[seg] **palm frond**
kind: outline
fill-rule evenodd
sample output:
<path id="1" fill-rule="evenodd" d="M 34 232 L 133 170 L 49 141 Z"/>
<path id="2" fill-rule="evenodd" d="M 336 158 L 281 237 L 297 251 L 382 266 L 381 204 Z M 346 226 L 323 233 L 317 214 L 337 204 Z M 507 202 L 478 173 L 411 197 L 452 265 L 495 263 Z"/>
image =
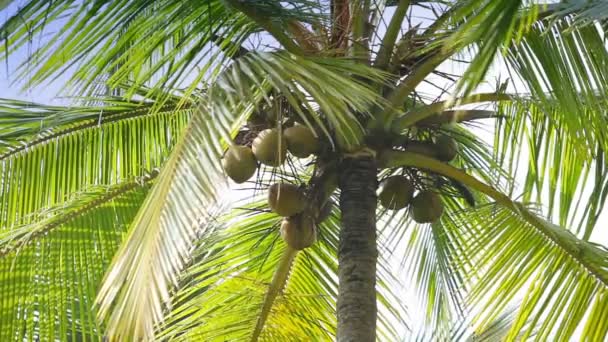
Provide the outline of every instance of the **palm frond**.
<path id="1" fill-rule="evenodd" d="M 448 337 L 443 337 L 436 331 L 426 328 L 422 328 L 411 335 L 407 334 L 404 341 L 429 342 L 438 340 L 459 341 L 473 342 L 478 341 L 500 341 L 504 340 L 515 321 L 518 305 L 513 305 L 504 311 L 501 315 L 497 317 L 483 329 L 475 329 L 473 322 L 471 317 L 462 318 L 448 322 L 449 328 Z"/>
<path id="2" fill-rule="evenodd" d="M 22 337 L 31 340 L 54 335 L 57 339 L 76 338 L 101 338 L 104 325 L 96 319 L 91 311 L 96 290 L 113 254 L 148 190 L 140 186 L 161 166 L 175 142 L 175 137 L 189 121 L 190 110 L 172 107 L 154 111 L 151 104 L 137 104 L 109 98 L 105 105 L 82 107 L 53 107 L 5 100 L 7 117 L 0 129 L 7 134 L 9 143 L 2 156 L 0 210 L 2 214 L 0 233 L 0 258 L 6 279 L 2 307 L 2 326 L 13 324 L 13 330 L 3 330 L 1 340 Z M 20 133 L 14 133 L 20 119 L 32 123 Z M 14 276 L 10 276 L 12 267 L 22 269 Z"/>
<path id="3" fill-rule="evenodd" d="M 90 127 L 100 124 L 115 115 L 119 117 L 130 116 L 135 116 L 145 111 L 145 107 L 141 103 L 129 102 L 122 99 L 100 98 L 104 105 L 92 106 L 52 106 L 10 99 L 0 99 L 0 151 L 5 154 L 29 148 L 34 137 L 38 139 L 47 138 L 51 135 L 57 135 L 57 128 L 68 130 L 65 134 L 78 129 L 80 125 L 86 124 Z"/>
<path id="4" fill-rule="evenodd" d="M 505 52 L 511 41 L 519 41 L 535 21 L 538 15 L 539 6 L 525 7 L 526 2 L 522 0 L 499 0 L 495 1 L 479 0 L 468 0 L 454 4 L 454 11 L 450 17 L 451 25 L 457 24 L 455 31 L 447 40 L 446 46 L 454 50 L 460 50 L 473 44 L 477 47 L 475 55 L 459 83 L 459 88 L 463 90 L 464 94 L 468 94 L 475 89 L 484 78 L 498 52 Z"/>
<path id="5" fill-rule="evenodd" d="M 254 30 L 255 26 L 242 13 L 228 9 L 222 1 L 188 2 L 167 0 L 158 2 L 134 1 L 103 1 L 92 3 L 73 4 L 68 1 L 30 1 L 21 8 L 0 27 L 6 38 L 6 43 L 0 49 L 0 59 L 4 59 L 42 34 L 55 23 L 62 22 L 61 29 L 51 34 L 51 38 L 35 47 L 28 62 L 20 66 L 20 73 L 27 76 L 29 86 L 43 83 L 54 78 L 68 70 L 72 70 L 68 89 L 79 89 L 80 95 L 83 91 L 93 94 L 105 89 L 106 85 L 112 89 L 128 83 L 132 84 L 126 95 L 131 96 L 136 88 L 147 84 L 154 89 L 169 88 L 186 84 L 189 94 L 207 74 L 224 62 L 224 58 L 237 51 L 224 50 L 222 54 L 213 47 L 213 43 L 221 44 L 225 41 L 240 41 Z M 195 67 L 202 64 L 201 70 Z"/>
<path id="6" fill-rule="evenodd" d="M 10 341 L 17 340 L 40 340 L 48 338 L 59 340 L 101 340 L 104 335 L 104 326 L 96 317 L 92 309 L 97 289 L 111 260 L 130 224 L 149 190 L 149 186 L 137 186 L 127 191 L 103 201 L 99 200 L 94 208 L 63 219 L 59 225 L 36 237 L 35 243 L 25 245 L 0 257 L 0 290 L 3 294 L 0 299 L 0 340 Z"/>
<path id="7" fill-rule="evenodd" d="M 522 333 L 521 339 L 527 339 L 534 331 L 532 327 L 538 327 L 536 339 L 571 339 L 577 328 L 581 328 L 581 339 L 602 340 L 608 331 L 608 324 L 600 315 L 606 304 L 606 293 L 608 289 L 608 251 L 601 246 L 580 240 L 563 228 L 538 219 L 536 223 L 544 228 L 543 232 L 515 212 L 491 205 L 477 209 L 479 217 L 483 217 L 484 234 L 477 235 L 462 253 L 476 256 L 475 261 L 480 277 L 472 279 L 472 288 L 470 300 L 483 308 L 476 323 L 482 328 L 501 313 L 505 305 L 522 295 L 523 299 L 517 312 L 517 316 L 506 339 L 512 339 Z"/>
<path id="8" fill-rule="evenodd" d="M 81 112 L 79 108 L 59 110 L 50 121 L 52 127 L 34 135 L 35 130 L 31 128 L 31 137 L 22 142 L 20 137 L 8 147 L 0 158 L 2 167 L 1 173 L 3 185 L 0 194 L 1 230 L 11 229 L 11 227 L 35 222 L 35 213 L 71 200 L 80 192 L 93 186 L 116 184 L 145 174 L 160 166 L 166 158 L 175 141 L 175 137 L 189 120 L 189 110 L 177 110 L 172 109 L 153 114 L 147 105 L 136 109 L 118 106 L 104 116 L 104 108 L 87 107 Z M 32 112 L 36 116 L 37 110 L 34 106 Z M 11 124 L 7 124 L 7 130 L 11 130 Z"/>
<path id="9" fill-rule="evenodd" d="M 486 265 L 486 269 L 474 268 L 467 270 L 470 274 L 481 273 L 480 277 L 473 278 L 474 287 L 470 295 L 474 304 L 487 303 L 480 315 L 484 320 L 477 322 L 482 327 L 502 310 L 525 285 L 527 289 L 517 320 L 506 339 L 513 339 L 529 323 L 534 327 L 539 320 L 543 320 L 538 333 L 545 338 L 568 339 L 580 324 L 584 338 L 603 339 L 608 331 L 608 323 L 599 317 L 606 304 L 608 281 L 608 252 L 604 247 L 579 239 L 565 228 L 554 225 L 540 218 L 531 210 L 521 203 L 515 202 L 502 193 L 459 170 L 428 157 L 409 152 L 393 152 L 393 156 L 384 156 L 393 161 L 386 165 L 412 166 L 433 171 L 458 181 L 486 195 L 497 202 L 498 206 L 483 205 L 479 210 L 486 208 L 477 225 L 486 228 L 487 235 L 476 233 L 468 235 L 469 246 L 462 251 L 470 258 L 477 255 L 476 266 Z M 465 221 L 475 222 L 475 217 L 465 215 Z M 524 339 L 532 333 L 530 329 L 524 331 Z"/>
<path id="10" fill-rule="evenodd" d="M 188 283 L 176 295 L 172 311 L 166 323 L 161 329 L 159 337 L 174 340 L 204 339 L 209 341 L 229 339 L 242 340 L 250 340 L 257 324 L 262 307 L 275 270 L 286 247 L 277 234 L 280 220 L 276 215 L 262 212 L 245 215 L 237 214 L 228 229 L 220 232 L 216 236 L 203 240 L 197 254 L 200 260 L 194 262 L 185 273 Z M 300 329 L 306 326 L 309 336 L 319 336 L 323 331 L 313 324 L 296 324 L 300 319 L 306 321 L 305 313 L 314 310 L 314 306 L 293 316 L 293 323 L 286 326 L 280 324 L 275 332 L 272 327 L 276 326 L 275 320 L 278 312 L 291 309 L 291 297 L 305 296 L 306 292 L 302 294 L 295 293 L 287 295 L 287 289 L 280 289 L 279 296 L 270 310 L 261 338 L 265 339 L 268 335 L 294 339 L 298 336 L 303 339 L 306 335 Z M 299 254 L 290 274 L 290 279 L 299 260 L 303 256 Z"/>
<path id="11" fill-rule="evenodd" d="M 175 295 L 171 313 L 156 337 L 176 341 L 198 339 L 210 341 L 230 339 L 239 340 L 251 340 L 266 302 L 268 289 L 272 287 L 273 275 L 288 248 L 278 235 L 280 218 L 267 211 L 267 206 L 261 202 L 254 202 L 247 206 L 249 210 L 235 209 L 233 213 L 220 220 L 218 224 L 225 224 L 229 228 L 220 231 L 214 236 L 201 240 L 193 263 L 183 274 L 181 290 Z M 319 241 L 296 255 L 284 287 L 280 289 L 270 308 L 259 338 L 264 341 L 289 340 L 328 340 L 334 338 L 336 329 L 335 306 L 337 295 L 337 249 L 339 225 L 339 216 L 334 215 L 319 226 Z M 393 281 L 388 273 L 379 275 L 380 290 L 379 301 L 386 309 L 379 322 L 380 334 L 387 341 L 396 339 L 400 331 L 394 325 L 399 322 L 404 312 L 391 295 Z"/>
<path id="12" fill-rule="evenodd" d="M 537 105 L 529 100 L 521 103 L 503 103 L 498 108 L 503 118 L 496 122 L 495 155 L 502 168 L 508 170 L 515 178 L 524 180 L 522 185 L 513 187 L 510 191 L 523 193 L 525 201 L 536 201 L 545 205 L 545 213 L 549 219 L 555 219 L 562 226 L 569 227 L 586 240 L 591 236 L 604 206 L 607 188 L 605 182 L 607 174 L 603 141 L 605 140 L 601 131 L 593 127 L 584 130 L 586 136 L 581 136 L 580 131 L 573 131 L 568 123 L 570 114 L 556 104 L 551 108 Z M 580 125 L 588 125 L 589 116 L 594 114 L 587 112 L 587 118 L 580 118 Z M 528 156 L 529 161 L 528 165 L 522 165 L 517 161 Z M 587 142 L 583 146 L 579 139 L 583 139 Z"/>
<path id="13" fill-rule="evenodd" d="M 558 3 L 552 3 L 547 5 L 546 11 L 551 14 L 547 16 L 547 20 L 559 20 L 568 17 L 573 17 L 575 26 L 580 27 L 593 24 L 604 21 L 608 16 L 608 4 L 601 0 L 592 0 L 588 1 L 582 0 L 566 0 Z"/>
<path id="14" fill-rule="evenodd" d="M 540 108 L 550 113 L 560 114 L 559 118 L 551 118 L 569 131 L 579 149 L 594 150 L 596 143 L 593 139 L 598 139 L 599 146 L 606 147 L 606 140 L 599 127 L 606 127 L 605 104 L 605 97 L 608 87 L 606 82 L 608 73 L 608 51 L 605 46 L 602 29 L 596 26 L 587 26 L 577 29 L 569 20 L 565 19 L 553 25 L 537 23 L 531 31 L 527 33 L 519 44 L 512 45 L 507 56 L 507 60 L 513 71 L 525 85 Z M 554 112 L 557 107 L 560 112 Z"/>
<path id="15" fill-rule="evenodd" d="M 13 251 L 17 251 L 27 244 L 33 243 L 35 239 L 62 225 L 67 221 L 73 220 L 76 217 L 84 215 L 88 211 L 95 209 L 100 205 L 110 201 L 114 198 L 131 191 L 135 188 L 149 182 L 156 177 L 157 171 L 130 182 L 124 182 L 117 185 L 109 186 L 98 186 L 91 189 L 87 189 L 79 193 L 72 193 L 73 200 L 59 204 L 54 207 L 49 207 L 37 212 L 31 214 L 34 218 L 24 220 L 32 223 L 11 227 L 10 229 L 0 230 L 0 257 L 8 254 Z"/>

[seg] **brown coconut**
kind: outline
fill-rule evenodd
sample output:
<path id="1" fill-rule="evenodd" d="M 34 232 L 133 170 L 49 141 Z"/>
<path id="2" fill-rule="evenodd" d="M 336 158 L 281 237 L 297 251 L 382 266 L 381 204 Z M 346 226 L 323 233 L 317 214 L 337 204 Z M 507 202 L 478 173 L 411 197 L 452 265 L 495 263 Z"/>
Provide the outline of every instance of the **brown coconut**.
<path id="1" fill-rule="evenodd" d="M 295 156 L 299 158 L 305 158 L 318 151 L 319 147 L 318 139 L 314 136 L 313 131 L 307 126 L 297 124 L 284 130 L 284 135 L 288 150 Z"/>
<path id="2" fill-rule="evenodd" d="M 305 196 L 301 189 L 296 185 L 284 183 L 275 183 L 269 187 L 268 194 L 268 203 L 271 210 L 281 216 L 287 217 L 292 216 L 301 212 L 304 210 L 306 202 Z"/>
<path id="3" fill-rule="evenodd" d="M 438 220 L 442 215 L 444 208 L 442 201 L 439 195 L 434 192 L 428 190 L 419 192 L 412 200 L 410 206 L 412 218 L 419 223 L 432 223 Z"/>
<path id="4" fill-rule="evenodd" d="M 227 175 L 236 183 L 243 183 L 253 176 L 257 167 L 257 162 L 251 149 L 246 146 L 232 146 L 227 151 L 222 160 L 222 165 Z"/>
<path id="5" fill-rule="evenodd" d="M 269 166 L 278 166 L 282 164 L 286 157 L 287 148 L 286 143 L 282 138 L 278 129 L 267 129 L 260 132 L 253 142 L 252 147 L 253 153 L 258 161 Z"/>
<path id="6" fill-rule="evenodd" d="M 378 197 L 382 206 L 388 209 L 397 210 L 404 208 L 409 204 L 413 196 L 414 191 L 414 187 L 411 181 L 407 177 L 399 175 L 386 178 L 382 181 L 379 188 L 379 193 Z"/>
<path id="7" fill-rule="evenodd" d="M 283 219 L 280 230 L 281 236 L 288 245 L 294 249 L 301 250 L 310 246 L 316 241 L 316 227 L 312 218 L 307 215 L 300 214 L 295 216 Z"/>
<path id="8" fill-rule="evenodd" d="M 444 161 L 448 162 L 452 160 L 457 156 L 458 150 L 458 145 L 454 139 L 446 135 L 439 135 L 436 139 L 435 147 L 438 159 Z"/>

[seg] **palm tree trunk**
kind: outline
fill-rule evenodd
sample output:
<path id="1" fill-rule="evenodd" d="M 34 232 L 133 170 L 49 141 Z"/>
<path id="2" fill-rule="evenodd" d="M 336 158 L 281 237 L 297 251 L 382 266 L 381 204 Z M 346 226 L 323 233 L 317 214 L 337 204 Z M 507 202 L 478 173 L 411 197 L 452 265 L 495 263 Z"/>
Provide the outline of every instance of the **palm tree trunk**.
<path id="1" fill-rule="evenodd" d="M 376 262 L 377 258 L 376 235 L 376 191 L 377 187 L 376 164 L 375 159 L 368 155 L 349 157 L 342 162 L 339 184 L 341 190 L 340 205 L 342 216 L 342 226 L 338 253 L 339 263 L 339 291 L 337 307 L 338 328 L 337 337 L 337 342 L 374 342 L 376 334 L 376 318 L 377 314 L 375 285 L 376 281 Z"/>

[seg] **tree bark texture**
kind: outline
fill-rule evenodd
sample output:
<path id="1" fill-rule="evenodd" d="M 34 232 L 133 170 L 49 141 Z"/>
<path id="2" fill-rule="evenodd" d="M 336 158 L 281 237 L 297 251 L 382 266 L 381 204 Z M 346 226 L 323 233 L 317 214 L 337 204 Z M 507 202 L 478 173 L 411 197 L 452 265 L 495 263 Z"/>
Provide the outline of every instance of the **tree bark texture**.
<path id="1" fill-rule="evenodd" d="M 339 262 L 338 274 L 339 278 L 339 292 L 337 306 L 337 315 L 338 321 L 337 342 L 374 342 L 376 338 L 376 319 L 377 315 L 376 296 L 376 265 L 377 257 L 376 234 L 376 206 L 377 172 L 375 159 L 367 155 L 347 158 L 342 162 L 339 180 L 339 186 L 341 190 L 340 203 L 342 222 L 338 254 Z"/>

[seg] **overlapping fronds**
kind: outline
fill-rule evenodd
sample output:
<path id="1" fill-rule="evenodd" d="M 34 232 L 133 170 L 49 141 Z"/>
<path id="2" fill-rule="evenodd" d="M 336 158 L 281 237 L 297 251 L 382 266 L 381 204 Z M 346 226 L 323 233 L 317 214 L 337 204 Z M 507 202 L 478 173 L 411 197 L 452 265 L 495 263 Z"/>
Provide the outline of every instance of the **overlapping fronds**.
<path id="1" fill-rule="evenodd" d="M 548 17 L 549 20 L 560 19 L 566 17 L 573 17 L 575 25 L 579 27 L 587 25 L 593 25 L 598 22 L 600 22 L 608 17 L 608 5 L 605 1 L 599 0 L 564 0 L 557 3 L 551 3 L 547 5 L 547 11 L 551 13 Z"/>
<path id="2" fill-rule="evenodd" d="M 70 70 L 72 75 L 69 89 L 79 94 L 97 92 L 107 86 L 114 88 L 130 82 L 128 97 L 142 85 L 147 84 L 155 89 L 186 85 L 190 92 L 214 67 L 222 64 L 226 56 L 231 56 L 237 52 L 229 42 L 241 42 L 255 29 L 250 20 L 241 13 L 226 7 L 223 1 L 216 0 L 200 2 L 184 1 L 106 1 L 75 3 L 68 1 L 45 1 L 31 1 L 21 8 L 0 27 L 6 40 L 0 49 L 0 59 L 5 59 L 12 53 L 32 42 L 37 43 L 28 61 L 21 66 L 20 71 L 22 76 L 27 78 L 30 86 L 42 83 Z M 42 42 L 36 38 L 48 32 L 49 28 L 56 28 L 58 23 L 60 28 Z M 213 48 L 213 44 L 224 46 L 224 55 Z M 207 65 L 199 69 L 195 68 L 202 64 Z"/>
<path id="3" fill-rule="evenodd" d="M 468 317 L 457 319 L 451 322 L 446 322 L 449 326 L 447 335 L 441 335 L 441 331 L 432 330 L 424 327 L 415 332 L 406 334 L 406 340 L 420 342 L 430 342 L 439 340 L 472 342 L 479 341 L 502 341 L 507 335 L 509 330 L 515 321 L 517 306 L 515 305 L 506 310 L 498 317 L 497 317 L 483 329 L 475 329 L 472 322 L 472 317 Z M 533 333 L 530 337 L 534 337 Z"/>
<path id="4" fill-rule="evenodd" d="M 361 121 L 365 120 L 357 115 L 369 116 L 372 107 L 383 104 L 382 99 L 366 81 L 381 83 L 385 81 L 385 74 L 349 59 L 311 57 L 311 58 L 300 57 L 287 53 L 252 53 L 235 62 L 232 70 L 239 70 L 231 74 L 226 72 L 210 95 L 214 98 L 228 97 L 224 102 L 228 104 L 236 104 L 240 99 L 252 96 L 252 91 L 263 92 L 269 87 L 278 91 L 305 123 L 313 128 L 317 125 L 322 130 L 316 133 L 326 138 L 337 148 L 349 149 L 357 147 L 361 142 L 364 132 Z M 224 104 L 213 108 L 222 116 L 229 115 L 230 107 Z M 266 87 L 260 80 L 259 75 L 266 76 Z M 322 112 L 322 116 L 309 116 L 316 111 Z M 271 100 L 264 95 L 265 102 Z"/>
<path id="5" fill-rule="evenodd" d="M 604 340 L 608 331 L 608 323 L 603 317 L 608 298 L 608 252 L 604 247 L 577 239 L 574 235 L 564 228 L 552 224 L 530 214 L 519 215 L 514 211 L 492 205 L 487 205 L 476 210 L 480 230 L 469 236 L 468 243 L 461 253 L 474 258 L 474 269 L 471 274 L 481 275 L 470 279 L 471 286 L 470 301 L 482 308 L 475 325 L 482 329 L 503 312 L 507 305 L 515 300 L 521 300 L 515 320 L 506 339 L 525 339 L 535 332 L 538 340 L 569 340 L 576 331 L 582 340 Z M 471 216 L 465 214 L 461 218 L 466 222 L 472 222 Z M 464 237 L 469 233 L 462 231 Z"/>
<path id="6" fill-rule="evenodd" d="M 465 300 L 468 292 L 467 273 L 472 264 L 472 260 L 468 259 L 469 255 L 464 255 L 460 253 L 466 240 L 462 236 L 463 229 L 473 235 L 479 228 L 466 222 L 458 221 L 460 227 L 455 228 L 455 220 L 465 208 L 461 200 L 444 196 L 443 200 L 446 208 L 441 220 L 431 225 L 417 224 L 412 220 L 408 210 L 397 212 L 383 212 L 380 223 L 383 234 L 381 241 L 384 250 L 390 251 L 394 265 L 393 271 L 399 282 L 403 284 L 410 296 L 400 298 L 401 302 L 409 298 L 416 300 L 410 305 L 410 310 L 418 313 L 410 318 L 413 330 L 409 330 L 406 335 L 422 331 L 432 331 L 434 338 L 445 340 L 451 336 L 454 322 L 464 319 L 470 310 Z"/>
<path id="7" fill-rule="evenodd" d="M 468 0 L 455 3 L 451 6 L 448 25 L 456 26 L 454 33 L 446 39 L 446 50 L 459 50 L 474 44 L 476 50 L 469 66 L 459 81 L 460 86 L 465 94 L 475 89 L 484 78 L 498 52 L 503 51 L 509 46 L 512 40 L 518 41 L 534 22 L 538 14 L 539 7 L 526 8 L 526 1 L 520 0 Z"/>
<path id="8" fill-rule="evenodd" d="M 7 136 L 10 143 L 0 158 L 2 183 L 0 210 L 2 216 L 0 230 L 0 259 L 4 268 L 2 274 L 6 277 L 2 310 L 2 339 L 34 339 L 45 336 L 54 336 L 58 339 L 85 337 L 99 338 L 103 327 L 92 312 L 93 300 L 100 281 L 127 228 L 142 202 L 148 189 L 141 186 L 154 176 L 155 169 L 161 166 L 190 116 L 189 109 L 178 110 L 174 107 L 161 110 L 152 110 L 152 104 L 137 104 L 110 98 L 105 106 L 77 107 L 51 107 L 5 100 L 3 109 L 7 119 L 0 128 Z M 13 134 L 21 121 L 25 130 L 20 134 Z"/>
<path id="9" fill-rule="evenodd" d="M 608 52 L 605 45 L 605 24 L 608 8 L 603 1 L 571 0 L 540 7 L 523 0 L 438 1 L 428 6 L 421 1 L 400 1 L 379 66 L 388 71 L 399 29 L 414 16 L 409 8 L 429 8 L 437 20 L 425 32 L 417 60 L 399 73 L 394 92 L 387 88 L 386 75 L 368 66 L 375 63 L 340 57 L 373 55 L 367 39 L 380 21 L 384 6 L 397 2 L 352 2 L 352 51 L 317 51 L 333 33 L 326 19 L 331 6 L 317 1 L 257 1 L 253 0 L 161 1 L 129 0 L 88 2 L 29 0 L 0 26 L 0 62 L 10 58 L 11 53 L 32 47 L 30 58 L 20 66 L 18 76 L 32 86 L 46 83 L 64 74 L 72 74 L 65 91 L 94 96 L 117 88 L 128 99 L 104 98 L 101 106 L 54 107 L 0 99 L 0 340 L 75 339 L 146 340 L 156 338 L 176 340 L 331 340 L 336 332 L 338 216 L 336 212 L 320 228 L 319 242 L 302 252 L 287 249 L 278 234 L 279 217 L 264 211 L 238 211 L 227 217 L 219 217 L 226 183 L 220 168 L 220 157 L 248 116 L 265 104 L 288 106 L 337 152 L 351 151 L 363 144 L 367 133 L 425 134 L 415 108 L 393 121 L 418 87 L 440 65 L 456 53 L 472 49 L 476 53 L 453 95 L 467 94 L 482 82 L 499 52 L 505 52 L 509 68 L 530 93 L 526 98 L 505 96 L 503 87 L 489 101 L 509 101 L 499 105 L 493 157 L 477 136 L 455 124 L 432 128 L 455 137 L 462 149 L 451 165 L 405 151 L 391 151 L 403 157 L 394 167 L 408 167 L 442 175 L 433 186 L 462 186 L 460 195 L 479 207 L 467 210 L 464 199 L 443 197 L 447 210 L 441 221 L 429 226 L 413 225 L 405 212 L 383 216 L 378 270 L 379 340 L 395 341 L 406 331 L 400 282 L 413 285 L 422 305 L 425 324 L 436 339 L 463 338 L 564 340 L 578 335 L 589 340 L 605 340 L 608 329 L 608 250 L 588 241 L 608 194 L 606 97 L 608 86 Z M 562 228 L 545 221 L 501 191 L 517 196 L 519 171 L 524 171 L 524 200 L 548 198 L 546 216 L 557 219 Z M 458 103 L 425 106 L 428 116 Z M 525 171 L 519 162 L 527 154 L 531 159 Z M 258 46 L 247 43 L 252 33 L 258 35 Z M 152 188 L 143 184 L 156 177 Z M 490 197 L 500 205 L 487 205 Z M 475 315 L 473 322 L 461 316 Z"/>
<path id="10" fill-rule="evenodd" d="M 103 200 L 87 211 L 63 216 L 58 225 L 37 236 L 35 242 L 0 256 L 0 328 L 0 341 L 57 339 L 61 340 L 101 340 L 104 331 L 103 324 L 97 320 L 93 308 L 97 289 L 110 262 L 146 195 L 149 187 L 137 185 L 129 190 Z"/>
<path id="11" fill-rule="evenodd" d="M 11 145 L 1 157 L 3 186 L 0 195 L 2 219 L 2 229 L 9 229 L 13 226 L 32 222 L 32 214 L 71 199 L 80 191 L 91 186 L 116 184 L 137 176 L 141 176 L 162 164 L 180 131 L 188 120 L 189 110 L 158 112 L 150 115 L 150 109 L 145 107 L 141 109 L 125 109 L 104 115 L 103 108 L 99 108 L 94 118 L 88 117 L 86 113 L 74 123 L 69 122 L 70 115 L 78 116 L 76 111 L 73 115 L 67 110 L 68 124 L 53 128 L 38 135 L 34 135 L 28 140 L 19 144 Z M 88 108 L 92 114 L 94 108 Z M 58 112 L 58 118 L 61 122 L 61 116 Z"/>
<path id="12" fill-rule="evenodd" d="M 107 121 L 111 118 L 115 120 L 131 116 L 138 116 L 147 110 L 141 103 L 128 102 L 123 99 L 104 98 L 97 100 L 102 100 L 104 105 L 100 107 L 86 106 L 52 106 L 35 103 L 9 99 L 0 99 L 0 146 L 0 151 L 4 160 L 7 153 L 13 154 L 20 150 L 26 149 L 37 141 L 43 142 L 47 140 L 51 140 L 50 136 L 55 136 L 59 134 L 68 134 L 72 131 L 95 126 Z"/>
<path id="13" fill-rule="evenodd" d="M 497 205 L 484 205 L 469 213 L 465 212 L 451 229 L 460 230 L 461 248 L 455 255 L 462 255 L 473 263 L 458 263 L 466 273 L 471 291 L 467 291 L 469 303 L 481 309 L 476 325 L 483 329 L 493 318 L 500 314 L 509 303 L 516 299 L 518 294 L 524 295 L 516 320 L 506 339 L 512 339 L 523 332 L 523 339 L 529 337 L 538 322 L 540 339 L 569 339 L 578 327 L 583 337 L 592 340 L 603 340 L 608 330 L 608 324 L 601 317 L 606 304 L 606 292 L 608 285 L 608 252 L 605 247 L 581 240 L 565 228 L 554 225 L 540 218 L 536 213 L 520 203 L 513 201 L 504 194 L 457 169 L 424 156 L 406 152 L 395 152 L 391 165 L 415 166 L 447 176 L 483 193 L 497 202 Z M 469 230 L 471 226 L 480 228 Z"/>
<path id="14" fill-rule="evenodd" d="M 237 340 L 250 340 L 257 324 L 267 291 L 274 273 L 286 248 L 278 233 L 280 218 L 274 214 L 258 213 L 247 215 L 239 214 L 227 230 L 221 232 L 214 244 L 212 239 L 201 246 L 202 258 L 191 266 L 186 273 L 189 283 L 177 294 L 175 306 L 166 326 L 162 329 L 159 337 L 180 340 L 200 339 L 210 341 L 230 339 Z M 332 308 L 326 304 L 335 297 L 318 289 L 320 279 L 315 272 L 304 270 L 304 279 L 300 273 L 299 286 L 304 286 L 305 291 L 295 291 L 288 288 L 280 289 L 280 293 L 270 311 L 260 339 L 296 340 L 308 337 L 327 338 L 332 332 L 324 330 L 333 326 Z M 290 272 L 292 277 L 298 268 L 312 266 L 301 264 L 310 262 L 304 253 L 299 253 Z M 289 324 L 280 321 L 289 319 Z M 328 265 L 323 265 L 320 269 L 326 269 Z M 303 308 L 307 310 L 295 310 Z"/>
<path id="15" fill-rule="evenodd" d="M 27 78 L 29 87 L 54 79 L 69 70 L 72 75 L 68 82 L 68 91 L 88 94 L 127 86 L 126 96 L 130 97 L 145 84 L 152 90 L 180 87 L 185 88 L 185 94 L 189 95 L 201 82 L 217 72 L 232 57 L 242 55 L 241 46 L 250 35 L 266 27 L 256 18 L 260 17 L 274 27 L 287 26 L 290 21 L 315 22 L 323 17 L 318 11 L 319 5 L 311 1 L 302 1 L 279 3 L 272 1 L 252 2 L 213 0 L 200 2 L 167 0 L 151 2 L 147 1 L 103 1 L 75 4 L 69 1 L 54 1 L 43 0 L 29 2 L 8 18 L 0 28 L 5 42 L 0 48 L 0 60 L 7 59 L 9 55 L 35 42 L 30 58 L 20 66 L 17 78 Z M 43 41 L 36 38 L 51 34 Z M 246 12 L 248 16 L 242 12 L 243 8 L 252 9 Z M 58 26 L 57 32 L 47 32 Z"/>
<path id="16" fill-rule="evenodd" d="M 244 209 L 234 209 L 233 213 L 221 219 L 218 224 L 225 224 L 228 228 L 205 240 L 197 248 L 193 263 L 183 274 L 181 290 L 176 294 L 171 312 L 165 324 L 160 327 L 158 337 L 177 341 L 197 339 L 212 341 L 258 339 L 253 336 L 269 288 L 274 285 L 271 280 L 287 249 L 279 234 L 280 217 L 267 212 L 268 208 L 259 202 L 255 202 Z M 336 329 L 335 306 L 337 295 L 337 249 L 339 226 L 339 216 L 335 214 L 319 226 L 319 241 L 296 255 L 285 283 L 271 305 L 258 340 L 268 341 L 329 340 L 334 338 Z M 406 329 L 403 320 L 404 308 L 395 303 L 395 281 L 389 272 L 379 274 L 379 300 L 382 307 L 379 324 L 381 340 L 394 341 Z"/>
<path id="17" fill-rule="evenodd" d="M 528 101 L 520 103 L 504 103 L 498 107 L 504 118 L 496 122 L 495 155 L 502 169 L 508 170 L 515 177 L 522 180 L 521 184 L 512 183 L 511 192 L 524 195 L 523 199 L 527 201 L 532 200 L 543 204 L 547 217 L 554 219 L 561 225 L 569 228 L 587 240 L 591 235 L 604 206 L 607 188 L 606 177 L 608 173 L 605 152 L 605 138 L 601 128 L 591 124 L 593 113 L 585 111 L 586 117 L 576 117 L 566 112 L 557 104 L 550 108 Z M 573 123 L 586 127 L 585 129 L 572 131 Z M 523 165 L 519 162 L 523 157 L 530 161 Z M 579 139 L 583 139 L 587 142 L 582 146 Z"/>
<path id="18" fill-rule="evenodd" d="M 607 123 L 605 97 L 608 92 L 608 51 L 605 46 L 603 30 L 598 26 L 587 26 L 578 28 L 567 18 L 551 25 L 538 22 L 531 31 L 526 34 L 521 42 L 512 46 L 507 56 L 507 60 L 512 69 L 529 90 L 536 105 L 550 115 L 555 123 L 563 127 L 581 153 L 588 153 L 595 150 L 596 146 L 607 147 L 606 134 L 601 132 Z"/>

